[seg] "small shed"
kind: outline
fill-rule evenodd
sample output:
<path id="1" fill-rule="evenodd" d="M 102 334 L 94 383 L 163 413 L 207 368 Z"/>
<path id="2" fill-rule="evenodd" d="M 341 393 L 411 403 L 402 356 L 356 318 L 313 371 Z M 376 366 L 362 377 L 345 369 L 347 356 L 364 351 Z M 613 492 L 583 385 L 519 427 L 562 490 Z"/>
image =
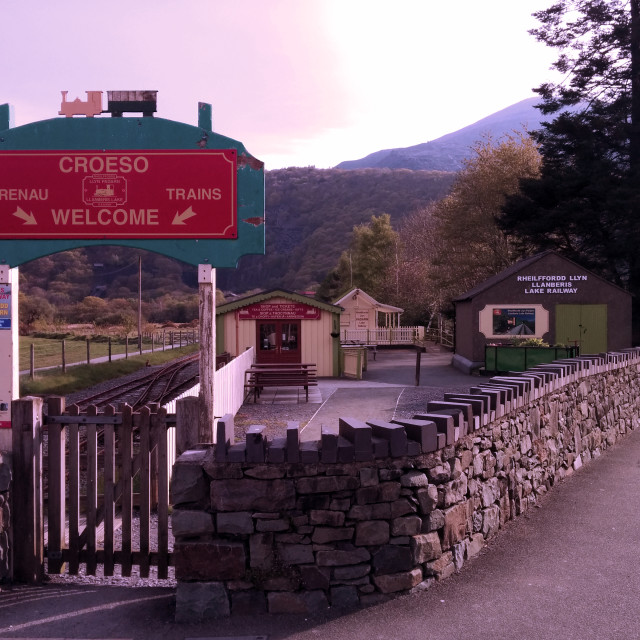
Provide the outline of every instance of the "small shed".
<path id="1" fill-rule="evenodd" d="M 339 375 L 340 365 L 340 342 L 339 338 L 341 306 L 324 303 L 307 296 L 283 290 L 276 289 L 249 296 L 218 306 L 216 312 L 216 347 L 218 352 L 228 352 L 234 357 L 250 347 L 255 348 L 257 362 L 278 364 L 303 362 L 316 364 L 318 376 L 334 377 Z"/>
<path id="2" fill-rule="evenodd" d="M 362 331 L 368 330 L 372 331 L 380 327 L 393 328 L 400 326 L 400 317 L 405 309 L 381 303 L 359 288 L 352 288 L 334 303 L 345 309 L 340 318 L 340 328 L 342 332 L 357 330 Z"/>
<path id="3" fill-rule="evenodd" d="M 456 321 L 454 366 L 468 372 L 484 366 L 486 345 L 509 345 L 515 336 L 540 338 L 550 345 L 578 346 L 582 354 L 598 353 L 630 347 L 632 338 L 632 302 L 630 293 L 552 251 L 547 251 L 518 262 L 454 300 Z"/>

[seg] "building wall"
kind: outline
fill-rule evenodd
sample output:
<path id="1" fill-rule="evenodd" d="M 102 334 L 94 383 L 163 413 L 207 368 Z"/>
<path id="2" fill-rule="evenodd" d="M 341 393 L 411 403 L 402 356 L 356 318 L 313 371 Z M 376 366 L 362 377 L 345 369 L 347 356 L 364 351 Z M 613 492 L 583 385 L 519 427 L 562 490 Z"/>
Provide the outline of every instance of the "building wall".
<path id="1" fill-rule="evenodd" d="M 551 345 L 566 342 L 566 336 L 555 336 L 557 305 L 607 305 L 606 346 L 604 350 L 613 351 L 631 346 L 631 295 L 577 265 L 554 254 L 549 254 L 536 262 L 510 275 L 493 286 L 464 301 L 456 303 L 456 354 L 474 362 L 484 362 L 484 344 L 508 344 L 514 336 L 486 335 L 480 331 L 480 313 L 490 314 L 493 307 L 536 308 L 542 311 L 536 313 L 536 324 L 544 330 L 537 329 L 535 335 Z"/>
<path id="2" fill-rule="evenodd" d="M 303 362 L 316 363 L 319 377 L 331 377 L 337 375 L 334 344 L 334 339 L 330 335 L 333 330 L 334 314 L 322 310 L 318 320 L 301 320 L 301 357 Z M 222 341 L 223 349 L 235 356 L 249 348 L 256 345 L 256 320 L 249 319 L 243 320 L 237 319 L 237 311 L 232 311 L 223 315 L 222 325 L 223 333 Z M 275 297 L 270 299 L 268 303 L 290 303 L 287 299 Z"/>
<path id="3" fill-rule="evenodd" d="M 359 294 L 354 301 L 353 296 L 349 296 L 346 300 L 341 301 L 340 305 L 345 309 L 340 319 L 341 329 L 367 329 L 372 330 L 377 328 L 375 308 L 371 303 Z"/>

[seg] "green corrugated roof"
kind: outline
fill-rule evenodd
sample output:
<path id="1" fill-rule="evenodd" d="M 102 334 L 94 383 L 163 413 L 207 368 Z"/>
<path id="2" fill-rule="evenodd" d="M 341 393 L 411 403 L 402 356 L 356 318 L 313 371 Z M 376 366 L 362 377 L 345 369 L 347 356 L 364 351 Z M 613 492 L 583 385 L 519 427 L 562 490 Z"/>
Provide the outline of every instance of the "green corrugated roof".
<path id="1" fill-rule="evenodd" d="M 266 301 L 273 298 L 280 297 L 317 308 L 332 313 L 341 313 L 344 309 L 339 306 L 322 302 L 304 295 L 280 289 L 273 289 L 255 294 L 227 303 L 217 306 L 216 311 L 216 315 L 223 314 L 254 304 Z"/>

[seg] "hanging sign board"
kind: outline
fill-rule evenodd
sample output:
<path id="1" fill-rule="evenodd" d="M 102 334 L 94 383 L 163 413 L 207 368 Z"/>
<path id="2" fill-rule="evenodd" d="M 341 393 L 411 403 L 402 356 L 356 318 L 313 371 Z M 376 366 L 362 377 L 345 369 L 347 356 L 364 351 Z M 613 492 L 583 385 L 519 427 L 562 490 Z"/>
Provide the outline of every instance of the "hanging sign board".
<path id="1" fill-rule="evenodd" d="M 53 151 L 0 151 L 0 220 L 3 239 L 214 239 L 237 239 L 237 153 L 235 149 L 217 150 Z"/>
<path id="2" fill-rule="evenodd" d="M 243 308 L 239 309 L 238 314 L 239 319 L 244 320 L 256 319 L 265 320 L 277 319 L 280 320 L 316 320 L 320 318 L 321 313 L 319 308 L 314 307 L 301 303 L 266 303 L 256 303 Z"/>

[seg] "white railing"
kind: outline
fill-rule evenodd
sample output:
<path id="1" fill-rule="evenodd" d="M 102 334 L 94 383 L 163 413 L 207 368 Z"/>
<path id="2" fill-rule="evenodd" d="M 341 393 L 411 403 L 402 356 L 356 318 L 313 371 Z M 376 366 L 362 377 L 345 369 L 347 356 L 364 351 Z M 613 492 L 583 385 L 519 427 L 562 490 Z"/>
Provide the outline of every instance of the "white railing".
<path id="1" fill-rule="evenodd" d="M 235 415 L 243 404 L 244 396 L 245 371 L 254 363 L 254 348 L 252 347 L 216 371 L 215 375 L 214 404 L 214 436 L 217 419 L 229 413 Z M 186 397 L 199 396 L 200 387 L 198 383 L 165 405 L 168 414 L 176 414 L 176 401 Z M 170 471 L 175 461 L 175 429 L 168 429 L 169 466 Z"/>
<path id="2" fill-rule="evenodd" d="M 346 343 L 357 343 L 377 345 L 389 345 L 412 344 L 423 336 L 424 327 L 413 326 L 415 327 L 400 327 L 386 328 L 364 329 L 343 329 L 341 332 L 341 342 Z"/>
<path id="3" fill-rule="evenodd" d="M 217 370 L 215 375 L 214 406 L 214 416 L 221 417 L 229 413 L 235 415 L 243 404 L 244 396 L 245 372 L 254 364 L 255 358 L 255 349 L 251 347 L 238 356 L 233 359 L 223 367 Z"/>

